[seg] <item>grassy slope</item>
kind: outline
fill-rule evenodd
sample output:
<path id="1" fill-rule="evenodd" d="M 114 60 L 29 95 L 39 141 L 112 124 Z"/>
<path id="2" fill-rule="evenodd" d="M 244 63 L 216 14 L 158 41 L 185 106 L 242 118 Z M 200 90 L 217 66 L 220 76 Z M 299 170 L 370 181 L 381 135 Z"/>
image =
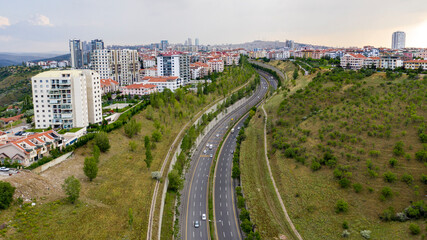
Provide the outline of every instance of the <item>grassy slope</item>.
<path id="1" fill-rule="evenodd" d="M 393 206 L 399 212 L 409 205 L 409 201 L 421 199 L 425 191 L 425 185 L 419 181 L 421 173 L 425 172 L 425 165 L 413 159 L 414 153 L 422 148 L 415 131 L 419 123 L 403 124 L 406 119 L 403 115 L 405 108 L 408 104 L 408 99 L 394 98 L 392 105 L 367 103 L 365 98 L 360 102 L 369 113 L 365 112 L 350 103 L 343 110 L 344 103 L 351 96 L 345 89 L 350 89 L 353 85 L 345 84 L 330 94 L 317 95 L 313 92 L 305 94 L 306 98 L 300 99 L 293 99 L 286 104 L 290 106 L 289 112 L 278 114 L 279 105 L 284 97 L 279 95 L 270 100 L 265 107 L 275 123 L 280 118 L 291 122 L 291 127 L 287 129 L 276 126 L 278 130 L 284 133 L 289 143 L 295 142 L 301 148 L 305 149 L 304 156 L 306 160 L 305 166 L 292 159 L 285 158 L 280 150 L 270 155 L 273 173 L 292 220 L 304 238 L 309 239 L 339 239 L 342 231 L 341 225 L 345 219 L 349 222 L 352 239 L 360 239 L 360 230 L 368 229 L 372 231 L 372 239 L 404 239 L 411 238 L 408 229 L 410 222 L 402 223 L 386 223 L 379 220 L 378 215 L 389 206 Z M 355 143 L 344 142 L 336 147 L 330 146 L 338 158 L 338 164 L 349 166 L 352 173 L 350 180 L 354 183 L 358 182 L 363 185 L 362 193 L 356 193 L 351 189 L 341 189 L 333 177 L 332 170 L 324 166 L 321 170 L 314 173 L 308 168 L 314 156 L 321 157 L 323 153 L 317 148 L 318 143 L 327 146 L 328 136 L 321 142 L 318 132 L 321 126 L 333 125 L 333 129 L 346 134 L 355 134 L 363 140 Z M 366 79 L 367 84 L 362 84 L 362 88 L 370 88 L 369 93 L 378 95 L 378 99 L 383 99 L 386 93 L 400 91 L 390 89 L 390 85 L 382 85 L 386 82 L 382 74 L 376 74 Z M 392 129 L 390 138 L 371 137 L 367 136 L 367 131 L 373 127 L 362 120 L 371 118 L 371 124 L 377 125 L 386 124 L 384 118 L 388 113 L 395 117 L 391 121 Z M 412 86 L 401 90 L 405 95 L 414 96 L 416 92 L 422 99 L 417 105 L 417 114 L 427 119 L 427 114 L 425 94 L 427 87 L 425 83 L 417 92 Z M 412 159 L 408 161 L 403 157 L 398 158 L 399 166 L 393 169 L 388 166 L 388 160 L 393 157 L 392 152 L 394 144 L 400 140 L 405 142 L 405 152 L 411 155 Z M 317 104 L 322 110 L 327 107 L 334 108 L 333 114 L 325 116 L 322 121 L 319 116 L 310 117 L 305 121 L 299 120 L 310 113 L 309 106 Z M 350 211 L 345 214 L 335 214 L 334 209 L 335 204 L 338 199 L 344 199 L 350 204 Z M 395 194 L 391 200 L 379 201 L 379 192 L 383 186 L 390 186 Z M 371 159 L 378 168 L 379 177 L 371 178 L 367 175 L 366 160 Z M 397 175 L 398 179 L 395 183 L 385 183 L 382 178 L 382 174 L 389 170 Z M 404 173 L 411 173 L 415 179 L 413 184 L 408 185 L 399 180 Z M 302 129 L 311 131 L 306 142 L 298 143 L 298 139 L 302 137 Z M 359 127 L 368 130 L 355 133 L 353 126 L 359 121 L 363 123 Z M 376 159 L 367 153 L 371 150 L 378 150 L 382 153 Z M 271 146 L 273 139 L 271 133 L 269 137 L 270 152 L 274 152 Z M 339 126 L 344 121 L 348 121 L 348 128 Z M 364 148 L 365 154 L 358 154 L 356 150 Z M 350 160 L 345 156 L 352 153 L 355 158 Z M 404 79 L 394 81 L 391 86 L 395 86 Z M 367 187 L 371 187 L 375 190 L 370 194 Z M 326 86 L 333 87 L 334 83 L 327 83 Z M 425 229 L 425 225 L 418 221 L 421 225 L 421 229 Z M 299 129 L 294 125 L 299 122 Z M 355 160 L 359 156 L 359 161 Z M 333 120 L 335 116 L 339 117 Z"/>

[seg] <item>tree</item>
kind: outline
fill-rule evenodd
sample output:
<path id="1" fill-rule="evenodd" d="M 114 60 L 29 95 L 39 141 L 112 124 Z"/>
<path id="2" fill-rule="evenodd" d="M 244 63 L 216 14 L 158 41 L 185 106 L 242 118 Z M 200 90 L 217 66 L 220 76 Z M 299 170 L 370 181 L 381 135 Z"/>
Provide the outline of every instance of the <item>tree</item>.
<path id="1" fill-rule="evenodd" d="M 145 153 L 146 157 L 144 161 L 145 161 L 147 168 L 150 168 L 153 158 L 151 153 L 151 149 L 149 148 L 147 148 Z"/>
<path id="2" fill-rule="evenodd" d="M 420 233 L 420 229 L 419 225 L 415 224 L 416 223 L 411 223 L 409 227 L 409 228 L 411 232 L 411 234 L 416 235 L 418 235 Z"/>
<path id="3" fill-rule="evenodd" d="M 68 197 L 68 199 L 71 203 L 75 203 L 75 202 L 79 197 L 81 186 L 80 181 L 76 178 L 73 176 L 71 176 L 66 179 L 65 180 L 63 186 L 62 184 L 62 188 L 65 192 Z"/>
<path id="4" fill-rule="evenodd" d="M 345 212 L 349 211 L 348 210 L 348 203 L 345 201 L 341 199 L 337 201 L 335 208 L 336 213 Z"/>
<path id="5" fill-rule="evenodd" d="M 129 141 L 129 145 L 130 149 L 132 152 L 136 151 L 138 145 L 137 144 L 135 141 Z"/>
<path id="6" fill-rule="evenodd" d="M 7 209 L 10 205 L 13 200 L 13 195 L 15 191 L 15 187 L 14 187 L 8 182 L 6 182 L 0 181 L 0 209 Z"/>
<path id="7" fill-rule="evenodd" d="M 142 125 L 141 123 L 137 123 L 135 119 L 133 119 L 129 121 L 124 127 L 125 134 L 130 138 L 131 138 L 135 135 L 136 135 L 141 131 Z"/>
<path id="8" fill-rule="evenodd" d="M 298 77 L 298 69 L 295 69 L 293 73 L 293 78 L 295 81 Z"/>
<path id="9" fill-rule="evenodd" d="M 96 160 L 97 163 L 99 163 L 100 151 L 99 147 L 96 145 L 94 145 L 93 148 L 93 156 Z"/>
<path id="10" fill-rule="evenodd" d="M 105 152 L 108 151 L 111 146 L 109 141 L 108 134 L 105 132 L 99 132 L 99 133 L 95 135 L 95 143 L 99 148 L 101 152 Z"/>
<path id="11" fill-rule="evenodd" d="M 148 105 L 146 109 L 146 113 L 145 117 L 149 120 L 152 120 L 154 117 L 153 118 L 154 114 L 153 107 L 150 105 Z"/>
<path id="12" fill-rule="evenodd" d="M 155 142 L 160 142 L 162 137 L 162 135 L 159 130 L 155 130 L 152 134 L 152 140 Z"/>
<path id="13" fill-rule="evenodd" d="M 168 174 L 169 184 L 168 188 L 172 191 L 178 192 L 177 191 L 179 190 L 182 181 L 178 172 L 176 169 L 174 169 Z"/>
<path id="14" fill-rule="evenodd" d="M 151 148 L 150 147 L 150 138 L 147 136 L 144 137 L 144 141 L 145 149 Z"/>
<path id="15" fill-rule="evenodd" d="M 89 179 L 91 181 L 95 178 L 96 178 L 98 172 L 98 168 L 96 159 L 93 157 L 86 157 L 84 161 L 84 165 L 83 169 L 85 174 Z"/>

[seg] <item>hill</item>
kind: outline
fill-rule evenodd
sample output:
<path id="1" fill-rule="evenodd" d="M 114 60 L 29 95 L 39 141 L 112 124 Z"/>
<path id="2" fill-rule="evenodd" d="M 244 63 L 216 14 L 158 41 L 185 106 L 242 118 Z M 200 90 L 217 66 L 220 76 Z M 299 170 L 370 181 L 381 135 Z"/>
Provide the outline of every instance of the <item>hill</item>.
<path id="1" fill-rule="evenodd" d="M 61 55 L 53 57 L 40 59 L 34 60 L 34 62 L 41 61 L 61 61 L 65 60 L 70 61 L 71 55 L 72 54 L 63 54 L 65 55 Z"/>
<path id="2" fill-rule="evenodd" d="M 20 65 L 23 63 L 21 62 L 31 61 L 38 60 L 36 59 L 50 58 L 58 56 L 58 54 L 46 53 L 0 53 L 0 67 L 15 65 Z"/>
<path id="3" fill-rule="evenodd" d="M 371 239 L 417 239 L 408 228 L 413 223 L 420 227 L 421 233 L 425 234 L 425 204 L 423 200 L 426 193 L 427 139 L 427 78 L 412 80 L 404 76 L 389 80 L 384 73 L 375 73 L 371 71 L 345 71 L 336 69 L 321 72 L 316 75 L 298 77 L 294 85 L 271 98 L 265 105 L 269 118 L 267 124 L 270 162 L 273 174 L 282 197 L 293 222 L 304 239 L 341 239 L 343 232 L 347 227 L 351 239 L 363 239 L 360 232 L 364 230 L 371 231 Z M 276 227 L 276 225 L 263 224 L 262 219 L 275 219 L 274 215 L 265 216 L 258 212 L 255 204 L 253 216 L 262 216 L 255 223 L 260 226 Z M 288 68 L 288 76 L 292 76 L 292 64 L 286 63 L 284 69 Z M 269 231 L 286 234 L 277 223 L 277 229 Z M 273 237 L 266 232 L 263 237 Z M 258 192 L 254 190 L 249 195 Z M 248 134 L 247 139 L 253 138 Z"/>

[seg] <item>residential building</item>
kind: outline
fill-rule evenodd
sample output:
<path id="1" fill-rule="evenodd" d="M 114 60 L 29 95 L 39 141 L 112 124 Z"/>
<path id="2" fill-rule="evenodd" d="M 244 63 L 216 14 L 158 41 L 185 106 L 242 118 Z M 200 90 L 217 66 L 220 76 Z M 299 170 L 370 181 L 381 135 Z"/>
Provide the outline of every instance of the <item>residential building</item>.
<path id="1" fill-rule="evenodd" d="M 138 59 L 138 55 L 137 50 L 122 49 L 120 50 L 111 50 L 111 63 L 110 67 L 111 67 L 112 74 L 111 78 L 116 81 L 120 83 L 120 86 L 130 85 L 139 80 L 139 75 L 140 63 Z"/>
<path id="2" fill-rule="evenodd" d="M 394 69 L 398 67 L 402 67 L 403 65 L 403 61 L 397 56 L 382 56 L 380 59 L 380 68 L 387 69 Z"/>
<path id="3" fill-rule="evenodd" d="M 342 68 L 357 70 L 361 69 L 364 65 L 364 62 L 366 58 L 365 56 L 361 54 L 347 53 L 341 58 L 341 62 L 340 64 Z"/>
<path id="4" fill-rule="evenodd" d="M 142 79 L 143 83 L 148 84 L 156 85 L 159 92 L 163 92 L 165 88 L 169 89 L 174 92 L 177 89 L 183 85 L 182 81 L 179 77 L 175 76 L 160 76 L 156 77 L 145 77 Z"/>
<path id="5" fill-rule="evenodd" d="M 199 38 L 195 38 L 195 46 L 199 46 Z"/>
<path id="6" fill-rule="evenodd" d="M 100 123 L 102 120 L 101 88 L 99 74 L 91 70 L 58 70 L 42 72 L 31 78 L 34 110 L 34 120 L 36 129 L 41 129 L 51 127 L 54 129 L 62 128 L 67 129 L 78 127 L 85 127 L 92 123 Z"/>
<path id="7" fill-rule="evenodd" d="M 109 78 L 110 79 L 100 79 L 100 82 L 102 94 L 110 93 L 111 92 L 115 92 L 119 90 L 119 84 L 118 82 L 113 80 Z"/>
<path id="8" fill-rule="evenodd" d="M 156 61 L 155 57 L 143 57 L 142 64 L 143 64 L 143 68 L 150 68 L 156 66 Z"/>
<path id="9" fill-rule="evenodd" d="M 427 70 L 427 60 L 411 60 L 409 61 L 405 61 L 404 64 L 405 69 L 419 69 L 420 67 L 424 70 Z"/>
<path id="10" fill-rule="evenodd" d="M 169 52 L 161 54 L 157 57 L 157 66 L 158 76 L 176 76 L 182 80 L 184 85 L 190 80 L 190 58 L 187 54 L 183 54 L 178 52 Z"/>
<path id="11" fill-rule="evenodd" d="M 169 45 L 168 40 L 161 40 L 160 44 L 160 48 L 161 50 L 166 51 Z"/>
<path id="12" fill-rule="evenodd" d="M 99 39 L 95 39 L 91 41 L 91 51 L 97 50 L 101 50 L 104 49 L 104 44 L 103 40 Z"/>
<path id="13" fill-rule="evenodd" d="M 111 66 L 112 63 L 111 58 L 111 51 L 113 50 L 103 49 L 96 49 L 92 51 L 91 58 L 91 62 L 90 66 L 92 70 L 96 71 L 100 76 L 101 79 L 107 79 L 112 77 L 112 73 Z"/>
<path id="14" fill-rule="evenodd" d="M 137 83 L 135 83 L 127 86 L 123 86 L 121 89 L 123 95 L 128 95 L 135 96 L 135 95 L 139 96 L 148 95 L 157 92 L 157 85 L 151 84 L 145 84 L 141 82 Z"/>
<path id="15" fill-rule="evenodd" d="M 219 59 L 213 59 L 208 61 L 208 65 L 210 70 L 210 72 L 223 72 L 224 70 L 224 61 Z"/>
<path id="16" fill-rule="evenodd" d="M 79 69 L 83 68 L 84 63 L 83 62 L 83 57 L 82 44 L 79 39 L 71 39 L 70 41 L 69 39 L 69 44 L 71 56 L 71 67 L 75 69 Z"/>
<path id="17" fill-rule="evenodd" d="M 192 64 L 190 64 L 191 79 L 197 79 L 202 78 L 208 75 L 209 75 L 209 73 L 210 69 L 208 64 L 200 62 L 196 62 Z"/>
<path id="18" fill-rule="evenodd" d="M 392 33 L 392 49 L 401 49 L 405 48 L 406 35 L 405 32 L 399 31 Z"/>
<path id="19" fill-rule="evenodd" d="M 23 166 L 27 166 L 49 154 L 50 151 L 57 148 L 62 148 L 63 144 L 63 139 L 60 134 L 53 130 L 50 130 L 45 132 L 32 134 L 26 137 L 21 137 L 18 139 L 7 139 L 10 140 L 0 144 L 0 160 L 3 164 L 6 159 L 10 161 L 15 162 Z"/>
<path id="20" fill-rule="evenodd" d="M 363 67 L 368 68 L 373 68 L 371 67 L 379 68 L 380 66 L 380 57 L 368 57 L 364 60 L 363 65 Z"/>

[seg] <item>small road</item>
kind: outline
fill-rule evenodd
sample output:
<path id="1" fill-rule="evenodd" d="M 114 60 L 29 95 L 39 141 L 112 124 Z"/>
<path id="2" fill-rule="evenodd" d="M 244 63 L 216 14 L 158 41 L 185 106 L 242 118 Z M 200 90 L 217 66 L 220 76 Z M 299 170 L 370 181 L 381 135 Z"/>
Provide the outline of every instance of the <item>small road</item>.
<path id="1" fill-rule="evenodd" d="M 218 147 L 225 134 L 230 123 L 231 119 L 235 120 L 239 118 L 253 106 L 262 99 L 268 88 L 264 78 L 262 81 L 262 87 L 258 87 L 253 95 L 240 107 L 230 112 L 211 129 L 204 137 L 192 156 L 192 161 L 190 170 L 186 178 L 183 194 L 183 208 L 181 221 L 182 239 L 210 239 L 209 226 L 208 220 L 202 220 L 202 214 L 206 214 L 206 218 L 209 219 L 208 213 L 209 175 L 213 158 Z M 220 177 L 228 178 L 231 185 L 231 175 L 229 174 Z M 239 228 L 235 224 L 235 234 L 239 234 Z M 200 225 L 197 229 L 194 224 L 197 220 Z M 233 193 L 231 187 L 228 190 L 229 195 Z M 235 216 L 234 210 L 231 214 Z M 212 143 L 212 149 L 209 147 Z M 234 202 L 233 205 L 229 205 L 230 207 L 234 206 Z"/>

